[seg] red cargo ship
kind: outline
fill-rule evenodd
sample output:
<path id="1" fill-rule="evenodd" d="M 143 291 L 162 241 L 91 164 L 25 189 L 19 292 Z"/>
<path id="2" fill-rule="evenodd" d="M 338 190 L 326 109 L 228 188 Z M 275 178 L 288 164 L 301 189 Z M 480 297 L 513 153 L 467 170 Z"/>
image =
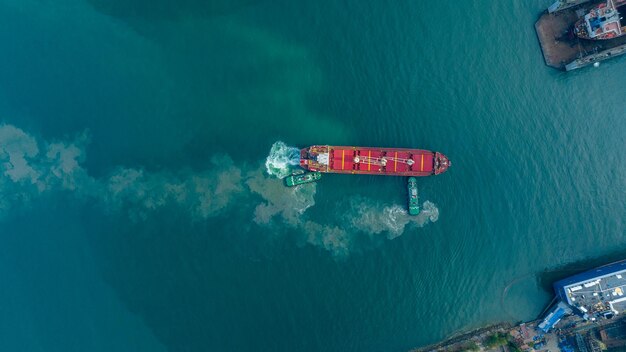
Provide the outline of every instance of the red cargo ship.
<path id="1" fill-rule="evenodd" d="M 451 164 L 447 157 L 441 153 L 417 149 L 393 148 L 378 148 L 343 146 L 316 146 L 301 149 L 300 156 L 300 166 L 306 170 L 333 173 L 364 174 L 406 176 L 422 176 L 437 175 L 446 171 Z"/>

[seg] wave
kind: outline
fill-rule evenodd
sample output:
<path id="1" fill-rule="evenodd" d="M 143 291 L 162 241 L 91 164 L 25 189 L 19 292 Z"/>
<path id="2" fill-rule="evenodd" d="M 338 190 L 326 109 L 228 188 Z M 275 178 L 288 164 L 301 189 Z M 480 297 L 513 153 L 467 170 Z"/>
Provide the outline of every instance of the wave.
<path id="1" fill-rule="evenodd" d="M 281 179 L 289 175 L 299 166 L 300 158 L 300 151 L 298 148 L 286 145 L 283 141 L 277 141 L 272 146 L 265 162 L 266 172 L 271 175 Z"/>

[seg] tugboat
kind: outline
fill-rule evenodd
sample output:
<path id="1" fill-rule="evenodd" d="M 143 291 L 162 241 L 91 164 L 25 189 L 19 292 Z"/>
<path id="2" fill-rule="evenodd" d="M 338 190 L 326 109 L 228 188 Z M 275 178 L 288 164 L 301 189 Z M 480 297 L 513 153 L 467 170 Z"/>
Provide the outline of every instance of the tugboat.
<path id="1" fill-rule="evenodd" d="M 626 0 L 608 0 L 594 7 L 574 25 L 574 32 L 579 38 L 593 40 L 608 40 L 626 35 L 626 21 L 624 18 L 626 15 Z"/>
<path id="2" fill-rule="evenodd" d="M 417 179 L 414 177 L 408 177 L 408 210 L 410 215 L 418 215 L 420 212 L 417 184 Z"/>
<path id="3" fill-rule="evenodd" d="M 447 157 L 442 153 L 419 149 L 393 148 L 380 148 L 345 146 L 315 145 L 300 150 L 300 165 L 304 170 L 328 173 L 359 174 L 401 176 L 423 176 L 438 175 L 444 173 L 451 164 Z"/>
<path id="4" fill-rule="evenodd" d="M 321 177 L 321 172 L 306 172 L 308 173 L 293 174 L 285 178 L 285 182 L 286 186 L 291 187 L 304 184 L 318 181 Z"/>

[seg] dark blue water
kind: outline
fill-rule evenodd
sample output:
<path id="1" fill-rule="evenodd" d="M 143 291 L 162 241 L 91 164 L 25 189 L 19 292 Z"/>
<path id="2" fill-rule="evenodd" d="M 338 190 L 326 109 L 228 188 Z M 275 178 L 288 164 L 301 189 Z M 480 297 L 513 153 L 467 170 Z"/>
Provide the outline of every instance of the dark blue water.
<path id="1" fill-rule="evenodd" d="M 626 59 L 618 58 L 593 68 L 565 74 L 545 67 L 532 25 L 548 1 L 470 3 L 400 1 L 392 4 L 358 1 L 183 1 L 59 0 L 53 4 L 32 0 L 9 1 L 0 4 L 0 276 L 0 349 L 20 351 L 245 351 L 401 351 L 436 341 L 455 332 L 495 322 L 533 319 L 551 299 L 543 274 L 572 263 L 625 252 L 626 173 L 623 83 L 626 79 Z M 415 219 L 405 214 L 405 179 L 325 175 L 319 184 L 287 190 L 275 175 L 289 170 L 289 147 L 323 143 L 426 148 L 446 153 L 454 164 L 446 174 L 419 180 L 420 197 L 428 211 Z"/>

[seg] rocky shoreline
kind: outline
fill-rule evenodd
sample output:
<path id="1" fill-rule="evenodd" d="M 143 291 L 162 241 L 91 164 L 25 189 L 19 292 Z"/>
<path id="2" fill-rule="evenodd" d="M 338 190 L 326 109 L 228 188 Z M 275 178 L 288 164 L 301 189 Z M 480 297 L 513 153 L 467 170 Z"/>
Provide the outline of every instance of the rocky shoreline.
<path id="1" fill-rule="evenodd" d="M 471 331 L 458 333 L 441 342 L 423 347 L 410 350 L 410 352 L 424 352 L 445 351 L 447 352 L 471 350 L 470 345 L 478 345 L 484 342 L 489 337 L 497 333 L 505 334 L 515 326 L 512 323 L 505 322 L 489 325 L 481 328 L 475 329 Z"/>

